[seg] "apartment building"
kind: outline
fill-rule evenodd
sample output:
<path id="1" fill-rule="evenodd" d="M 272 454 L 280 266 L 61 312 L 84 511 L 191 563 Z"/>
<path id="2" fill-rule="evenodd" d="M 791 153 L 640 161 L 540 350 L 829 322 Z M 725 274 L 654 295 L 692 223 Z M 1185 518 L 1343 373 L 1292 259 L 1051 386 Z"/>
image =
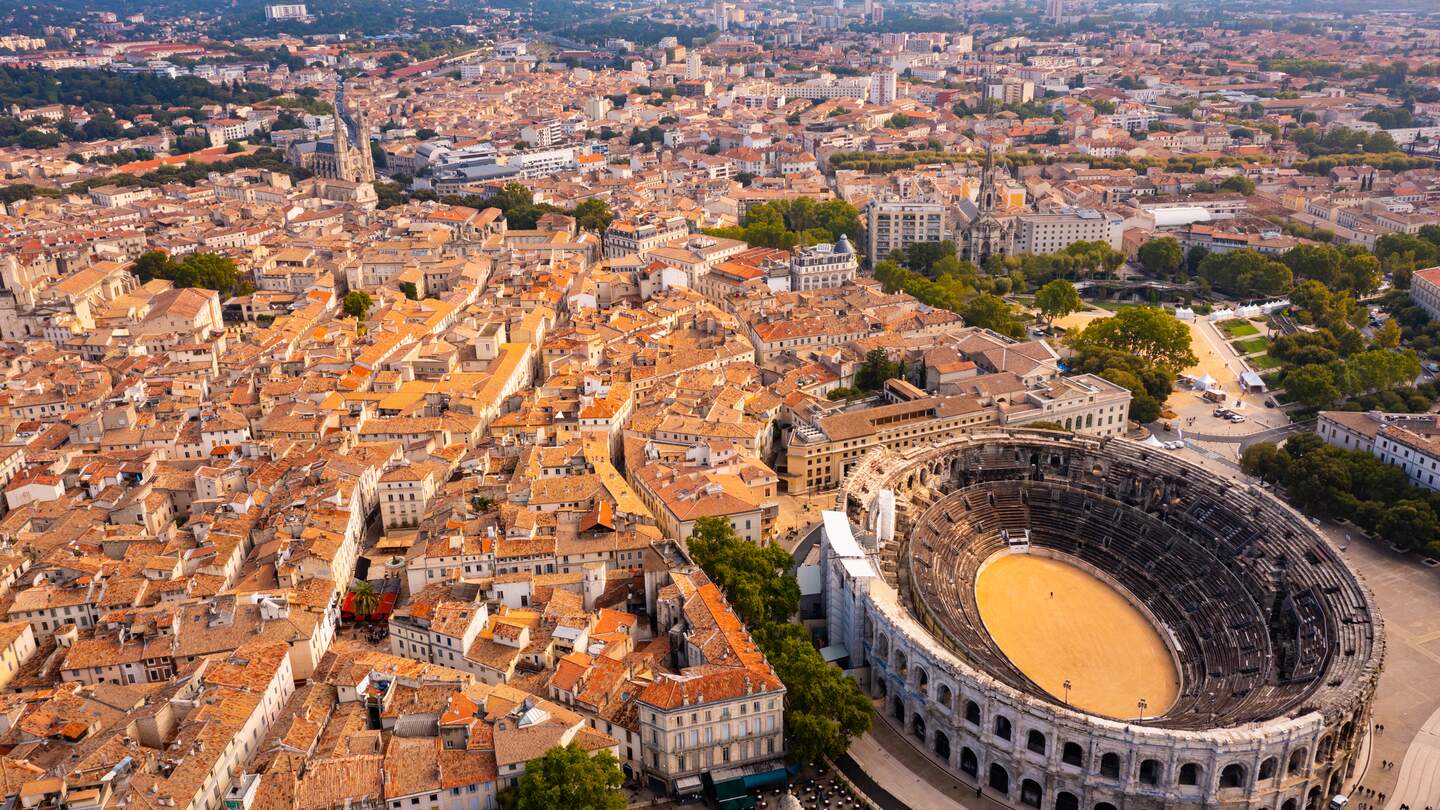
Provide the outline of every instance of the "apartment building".
<path id="1" fill-rule="evenodd" d="M 944 206 L 937 202 L 892 200 L 873 200 L 866 208 L 867 223 L 868 257 L 872 269 L 877 261 L 895 250 L 904 250 L 908 245 L 923 242 L 938 242 L 949 238 Z"/>
<path id="2" fill-rule="evenodd" d="M 641 691 L 635 704 L 643 753 L 643 778 L 658 792 L 681 797 L 700 794 L 705 774 L 716 784 L 784 767 L 783 714 L 785 689 L 715 585 L 699 574 L 676 573 L 672 574 L 675 587 L 668 587 L 656 598 L 661 632 L 670 636 L 672 653 L 682 668 L 678 675 L 661 675 Z"/>
<path id="3" fill-rule="evenodd" d="M 662 218 L 655 215 L 634 221 L 615 219 L 606 229 L 603 240 L 603 255 L 607 258 L 616 258 L 648 251 L 685 238 L 690 234 L 689 222 L 683 217 L 678 216 Z"/>
<path id="4" fill-rule="evenodd" d="M 1063 249 L 1076 241 L 1102 241 L 1119 251 L 1123 245 L 1124 220 L 1117 215 L 1090 209 L 1072 209 L 1052 214 L 1028 214 L 1017 217 L 1015 236 L 1015 248 L 1017 252 L 1039 254 L 1052 253 Z"/>
<path id="5" fill-rule="evenodd" d="M 792 255 L 790 265 L 790 290 L 795 291 L 805 291 L 817 289 L 839 287 L 854 281 L 858 265 L 856 254 L 847 236 L 843 234 L 836 243 L 796 248 Z"/>
<path id="6" fill-rule="evenodd" d="M 855 464 L 874 448 L 899 449 L 931 445 L 975 429 L 996 425 L 1017 427 L 1036 422 L 1052 422 L 1080 433 L 1097 436 L 1116 436 L 1125 434 L 1131 391 L 1092 374 L 1052 378 L 1029 386 L 1012 373 L 979 375 L 965 382 L 966 393 L 943 396 L 921 396 L 876 406 L 819 417 L 794 426 L 786 449 L 786 465 L 783 477 L 791 494 L 837 487 Z M 899 384 L 911 397 L 919 391 L 904 383 Z"/>
<path id="7" fill-rule="evenodd" d="M 1440 266 L 1417 271 L 1413 274 L 1409 292 L 1411 300 L 1423 309 L 1433 318 L 1440 318 Z"/>
<path id="8" fill-rule="evenodd" d="M 1369 412 L 1321 411 L 1317 418 L 1316 433 L 1328 443 L 1346 449 L 1365 450 L 1386 463 L 1401 468 L 1413 485 L 1432 490 L 1440 489 L 1440 427 L 1434 414 L 1399 414 L 1374 411 Z"/>

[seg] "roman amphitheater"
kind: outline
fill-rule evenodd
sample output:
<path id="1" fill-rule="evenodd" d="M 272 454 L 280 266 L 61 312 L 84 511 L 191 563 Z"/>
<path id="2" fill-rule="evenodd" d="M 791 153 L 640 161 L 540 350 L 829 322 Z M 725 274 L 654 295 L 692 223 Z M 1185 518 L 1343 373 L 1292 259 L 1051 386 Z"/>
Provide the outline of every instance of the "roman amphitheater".
<path id="1" fill-rule="evenodd" d="M 892 723 L 941 764 L 1013 805 L 1060 810 L 1198 807 L 1295 809 L 1327 807 L 1356 766 L 1383 654 L 1382 625 L 1362 584 L 1305 519 L 1267 493 L 1220 478 L 1175 456 L 1132 442 L 1034 430 L 975 434 L 942 445 L 872 453 L 855 463 L 842 490 L 844 513 L 827 512 L 821 542 L 822 591 L 831 651 L 866 685 Z"/>

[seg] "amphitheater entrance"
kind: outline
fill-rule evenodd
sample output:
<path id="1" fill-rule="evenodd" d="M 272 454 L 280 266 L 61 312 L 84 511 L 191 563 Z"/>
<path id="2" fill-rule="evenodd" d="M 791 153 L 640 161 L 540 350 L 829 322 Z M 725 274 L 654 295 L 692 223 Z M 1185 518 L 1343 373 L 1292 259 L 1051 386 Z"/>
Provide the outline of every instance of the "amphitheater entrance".
<path id="1" fill-rule="evenodd" d="M 997 646 L 1026 677 L 1057 699 L 1089 712 L 1119 719 L 1161 716 L 1171 707 L 1179 694 L 1179 678 L 1170 649 L 1159 632 L 1124 593 L 1060 555 L 1006 554 L 989 560 L 976 579 L 976 602 L 985 628 Z"/>

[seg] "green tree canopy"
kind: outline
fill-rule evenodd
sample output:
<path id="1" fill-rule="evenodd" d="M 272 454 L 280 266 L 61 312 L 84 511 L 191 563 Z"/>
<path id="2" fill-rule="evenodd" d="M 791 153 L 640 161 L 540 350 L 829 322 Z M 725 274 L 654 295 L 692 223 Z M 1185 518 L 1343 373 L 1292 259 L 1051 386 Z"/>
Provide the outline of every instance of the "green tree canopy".
<path id="1" fill-rule="evenodd" d="M 1047 324 L 1053 323 L 1055 319 L 1083 309 L 1084 305 L 1074 286 L 1069 282 L 1062 279 L 1056 279 L 1044 284 L 1036 293 L 1034 304 Z"/>
<path id="2" fill-rule="evenodd" d="M 567 746 L 550 748 L 541 758 L 529 762 L 516 785 L 501 792 L 498 797 L 502 810 L 553 810 L 558 807 L 579 810 L 624 810 L 627 805 L 625 794 L 618 790 L 624 782 L 617 758 L 606 748 L 591 755 L 572 742 Z"/>
<path id="3" fill-rule="evenodd" d="M 373 304 L 373 300 L 369 294 L 362 290 L 352 290 L 345 295 L 342 304 L 342 309 L 345 314 L 358 320 L 363 320 Z"/>
<path id="4" fill-rule="evenodd" d="M 1174 237 L 1166 237 L 1150 240 L 1141 246 L 1138 252 L 1138 259 L 1147 272 L 1153 275 L 1163 275 L 1177 272 L 1184 263 L 1184 254 L 1180 244 Z"/>
<path id="5" fill-rule="evenodd" d="M 1197 359 L 1191 350 L 1191 334 L 1188 326 L 1169 313 L 1157 307 L 1127 307 L 1120 310 L 1113 316 L 1092 322 L 1083 330 L 1068 337 L 1070 345 L 1078 350 L 1090 348 L 1106 349 L 1134 355 L 1173 374 L 1196 363 Z"/>
<path id="6" fill-rule="evenodd" d="M 252 288 L 247 279 L 243 278 L 232 259 L 212 253 L 196 253 L 185 256 L 183 260 L 177 262 L 162 251 L 154 250 L 142 254 L 129 269 L 142 281 L 161 279 L 170 281 L 178 288 L 203 288 L 217 291 L 224 297 L 246 293 Z"/>
<path id="7" fill-rule="evenodd" d="M 738 538 L 728 520 L 722 517 L 706 517 L 698 519 L 687 543 L 692 558 L 724 593 L 738 616 L 748 625 L 754 626 L 766 621 L 785 622 L 798 610 L 799 590 L 797 581 L 786 574 L 793 562 L 787 552 L 777 545 L 762 547 Z"/>
<path id="8" fill-rule="evenodd" d="M 902 363 L 890 360 L 885 349 L 877 347 L 869 351 L 864 362 L 856 371 L 854 377 L 854 387 L 862 391 L 873 391 L 881 389 L 890 378 L 904 378 L 904 367 Z"/>

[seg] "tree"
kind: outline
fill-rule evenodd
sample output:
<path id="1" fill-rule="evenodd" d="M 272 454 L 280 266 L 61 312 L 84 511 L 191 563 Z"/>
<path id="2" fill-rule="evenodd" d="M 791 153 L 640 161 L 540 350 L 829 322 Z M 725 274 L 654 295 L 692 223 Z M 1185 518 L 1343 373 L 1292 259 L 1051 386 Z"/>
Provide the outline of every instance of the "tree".
<path id="1" fill-rule="evenodd" d="M 1314 408 L 1326 407 L 1340 397 L 1341 391 L 1336 383 L 1334 373 L 1326 366 L 1310 364 L 1297 367 L 1286 374 L 1283 382 L 1285 390 L 1291 398 L 1305 407 Z"/>
<path id="2" fill-rule="evenodd" d="M 1288 474 L 1293 457 L 1278 448 L 1274 443 L 1262 442 L 1246 448 L 1241 454 L 1241 467 L 1248 474 L 1276 483 L 1283 482 Z"/>
<path id="3" fill-rule="evenodd" d="M 419 300 L 418 288 L 414 282 L 405 281 L 398 284 L 399 290 L 411 301 Z"/>
<path id="4" fill-rule="evenodd" d="M 873 706 L 856 681 L 848 677 L 837 667 L 825 661 L 813 645 L 805 628 L 794 624 L 766 624 L 754 630 L 756 641 L 785 687 L 785 727 L 790 759 L 806 763 L 816 761 L 823 755 L 834 758 L 844 753 L 852 738 L 868 731 L 873 721 Z"/>
<path id="5" fill-rule="evenodd" d="M 169 280 L 176 288 L 203 288 L 217 291 L 224 297 L 243 293 L 250 289 L 248 281 L 242 277 L 233 259 L 212 253 L 193 253 L 178 262 L 163 252 L 157 250 L 143 253 L 129 269 L 144 282 L 153 279 Z"/>
<path id="6" fill-rule="evenodd" d="M 1384 321 L 1380 327 L 1375 330 L 1373 338 L 1376 347 L 1393 349 L 1398 347 L 1401 339 L 1401 330 L 1394 317 Z"/>
<path id="7" fill-rule="evenodd" d="M 1434 542 L 1440 531 L 1440 520 L 1429 503 L 1416 499 L 1405 499 L 1392 504 L 1381 513 L 1377 527 L 1382 537 L 1391 543 L 1424 548 Z"/>
<path id="8" fill-rule="evenodd" d="M 1056 319 L 1080 310 L 1084 306 L 1077 291 L 1071 283 L 1062 279 L 1055 279 L 1045 284 L 1036 292 L 1035 305 L 1048 326 Z"/>
<path id="9" fill-rule="evenodd" d="M 350 591 L 352 595 L 351 610 L 356 617 L 374 618 L 374 614 L 381 604 L 381 594 L 367 581 L 357 579 L 353 581 Z"/>
<path id="10" fill-rule="evenodd" d="M 723 592 L 740 619 L 748 625 L 755 626 L 767 621 L 785 622 L 799 609 L 799 582 L 786 574 L 793 562 L 788 553 L 778 545 L 761 547 L 739 538 L 728 520 L 722 517 L 706 517 L 698 519 L 686 543 L 692 558 Z"/>
<path id="11" fill-rule="evenodd" d="M 1209 254 L 1201 261 L 1198 270 L 1199 276 L 1208 281 L 1216 288 L 1241 296 L 1272 296 L 1281 294 L 1291 287 L 1293 275 L 1289 267 L 1277 260 L 1252 250 L 1240 250 Z"/>
<path id="12" fill-rule="evenodd" d="M 869 351 L 864 362 L 856 371 L 854 377 L 854 387 L 861 391 L 873 391 L 881 389 L 888 380 L 894 378 L 904 378 L 904 369 L 902 363 L 889 360 L 886 350 L 878 347 Z"/>
<path id="13" fill-rule="evenodd" d="M 1223 191 L 1237 192 L 1247 196 L 1255 194 L 1256 189 L 1255 184 L 1251 179 L 1243 175 L 1235 175 L 1228 178 L 1217 187 Z"/>
<path id="14" fill-rule="evenodd" d="M 540 759 L 529 762 L 517 785 L 501 792 L 498 797 L 502 810 L 552 810 L 557 807 L 578 810 L 624 810 L 627 804 L 625 796 L 619 789 L 625 780 L 618 762 L 609 749 L 601 749 L 592 755 L 573 742 L 568 745 L 550 748 Z"/>
<path id="15" fill-rule="evenodd" d="M 576 220 L 579 227 L 592 231 L 603 233 L 615 217 L 607 201 L 597 198 L 591 198 L 582 201 L 572 210 L 571 214 Z"/>
<path id="16" fill-rule="evenodd" d="M 1167 275 L 1178 271 L 1184 262 L 1184 254 L 1180 243 L 1172 236 L 1148 241 L 1139 248 L 1138 257 L 1142 265 L 1153 276 Z"/>
<path id="17" fill-rule="evenodd" d="M 1161 410 L 1161 402 L 1150 395 L 1144 384 L 1137 375 L 1127 370 L 1116 368 L 1107 368 L 1098 375 L 1107 380 L 1130 390 L 1132 394 L 1128 417 L 1141 424 L 1147 424 L 1159 418 Z"/>
<path id="18" fill-rule="evenodd" d="M 1024 329 L 1016 315 L 1015 308 L 1000 297 L 992 294 L 982 294 L 976 296 L 961 308 L 959 313 L 968 325 L 986 328 L 1009 337 L 1023 337 Z"/>
<path id="19" fill-rule="evenodd" d="M 1070 336 L 1070 345 L 1078 350 L 1094 347 L 1132 354 L 1171 373 L 1175 372 L 1195 364 L 1197 360 L 1191 349 L 1191 334 L 1188 326 L 1158 307 L 1128 307 L 1118 311 L 1114 316 L 1095 321 L 1081 331 Z"/>
<path id="20" fill-rule="evenodd" d="M 363 320 L 373 304 L 373 300 L 369 294 L 360 290 L 352 290 L 345 295 L 342 306 L 345 314 L 358 320 Z"/>

